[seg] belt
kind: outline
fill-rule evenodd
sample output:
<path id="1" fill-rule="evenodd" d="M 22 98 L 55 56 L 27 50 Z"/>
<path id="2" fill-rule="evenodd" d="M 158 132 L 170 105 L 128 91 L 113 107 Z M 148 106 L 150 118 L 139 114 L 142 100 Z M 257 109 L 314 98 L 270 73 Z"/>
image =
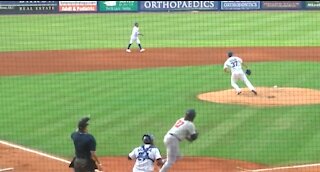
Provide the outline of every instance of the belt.
<path id="1" fill-rule="evenodd" d="M 177 139 L 177 140 L 182 141 L 179 137 L 174 134 L 170 133 L 169 134 Z"/>

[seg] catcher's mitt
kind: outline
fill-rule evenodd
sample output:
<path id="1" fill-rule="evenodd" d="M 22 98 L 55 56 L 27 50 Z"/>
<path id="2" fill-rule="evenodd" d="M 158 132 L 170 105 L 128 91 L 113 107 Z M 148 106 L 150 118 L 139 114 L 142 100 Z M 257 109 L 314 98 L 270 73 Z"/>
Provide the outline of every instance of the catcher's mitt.
<path id="1" fill-rule="evenodd" d="M 246 69 L 245 73 L 248 75 L 251 75 L 251 70 L 250 69 Z"/>

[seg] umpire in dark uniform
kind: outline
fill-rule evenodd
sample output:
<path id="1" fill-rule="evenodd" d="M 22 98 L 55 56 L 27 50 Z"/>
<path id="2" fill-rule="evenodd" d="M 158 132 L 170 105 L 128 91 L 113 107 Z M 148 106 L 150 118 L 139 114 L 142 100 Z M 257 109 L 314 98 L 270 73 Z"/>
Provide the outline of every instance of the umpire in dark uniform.
<path id="1" fill-rule="evenodd" d="M 88 131 L 88 122 L 91 118 L 85 117 L 80 120 L 78 124 L 78 131 L 72 133 L 71 136 L 72 141 L 73 139 L 75 150 L 75 157 L 72 161 L 69 167 L 74 168 L 74 172 L 94 172 L 96 168 L 97 169 L 101 171 L 103 170 L 101 164 L 96 155 L 96 141 L 93 135 L 89 134 Z"/>

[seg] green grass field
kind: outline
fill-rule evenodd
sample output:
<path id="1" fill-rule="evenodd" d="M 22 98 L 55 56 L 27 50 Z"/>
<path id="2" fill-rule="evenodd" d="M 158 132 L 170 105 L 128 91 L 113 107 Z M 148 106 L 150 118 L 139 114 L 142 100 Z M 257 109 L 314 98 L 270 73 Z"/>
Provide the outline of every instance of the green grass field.
<path id="1" fill-rule="evenodd" d="M 212 66 L 196 66 L 172 68 L 139 69 L 135 70 L 67 73 L 30 76 L 0 77 L 0 107 L 1 125 L 0 139 L 6 140 L 68 158 L 73 155 L 73 147 L 70 137 L 71 132 L 76 128 L 77 121 L 87 113 L 92 116 L 90 132 L 94 134 L 98 142 L 98 154 L 126 156 L 133 147 L 141 143 L 140 137 L 146 132 L 152 132 L 156 137 L 156 142 L 163 154 L 166 153 L 161 139 L 178 117 L 181 117 L 187 108 L 194 107 L 199 114 L 195 122 L 201 136 L 196 144 L 182 143 L 181 150 L 185 155 L 210 156 L 245 160 L 273 165 L 315 162 L 319 161 L 320 147 L 319 119 L 320 105 L 288 107 L 259 108 L 236 105 L 226 105 L 203 102 L 196 99 L 197 94 L 208 91 L 230 89 L 229 75 L 223 73 L 221 64 Z M 0 51 L 48 50 L 108 48 L 122 48 L 127 46 L 133 22 L 140 21 L 141 30 L 146 36 L 141 39 L 143 44 L 150 47 L 261 46 L 320 46 L 320 40 L 315 38 L 320 37 L 319 12 L 223 12 L 219 13 L 171 13 L 107 14 L 0 16 L 1 35 Z M 287 86 L 319 89 L 318 75 L 320 71 L 317 63 L 305 62 L 250 63 L 255 75 L 250 77 L 255 86 Z"/>
<path id="2" fill-rule="evenodd" d="M 123 48 L 127 46 L 134 21 L 140 22 L 140 30 L 145 36 L 141 38 L 142 44 L 148 47 L 170 47 L 237 46 L 318 46 L 320 43 L 319 39 L 313 39 L 320 36 L 320 12 L 272 12 L 268 11 L 266 12 L 241 12 L 187 13 L 144 13 L 122 14 L 110 14 L 50 15 L 0 16 L 1 38 L 6 41 L 0 41 L 0 51 L 43 50 L 76 49 L 109 48 Z"/>
<path id="3" fill-rule="evenodd" d="M 97 138 L 99 145 L 99 153 L 106 155 L 126 155 L 134 145 L 140 145 L 140 137 L 144 132 L 153 132 L 157 138 L 157 143 L 163 151 L 162 137 L 178 117 L 182 116 L 186 108 L 193 107 L 197 109 L 199 115 L 195 121 L 201 134 L 197 144 L 184 143 L 182 149 L 185 155 L 214 156 L 229 158 L 235 158 L 270 164 L 319 160 L 318 154 L 319 136 L 318 129 L 320 105 L 292 107 L 259 108 L 216 104 L 202 102 L 196 99 L 196 95 L 202 92 L 229 88 L 229 75 L 214 75 L 214 73 L 222 73 L 220 65 L 215 66 L 145 69 L 138 70 L 72 73 L 23 77 L 2 77 L 0 87 L 3 98 L 0 102 L 2 109 L 0 116 L 6 117 L 0 123 L 2 127 L 1 138 L 64 156 L 69 156 L 73 154 L 72 143 L 69 137 L 81 115 L 92 114 L 91 131 Z M 320 72 L 317 64 L 313 63 L 295 62 L 289 63 L 283 62 L 277 64 L 283 67 L 279 70 L 273 63 L 257 63 L 251 64 L 253 69 L 269 69 L 272 80 L 265 80 L 265 73 L 256 73 L 251 79 L 256 86 L 273 86 L 276 82 L 277 86 L 287 86 L 319 88 L 320 83 L 313 80 Z M 289 72 L 295 74 L 286 78 L 278 77 Z M 301 71 L 313 71 L 306 74 Z M 304 78 L 304 83 L 298 80 Z"/>

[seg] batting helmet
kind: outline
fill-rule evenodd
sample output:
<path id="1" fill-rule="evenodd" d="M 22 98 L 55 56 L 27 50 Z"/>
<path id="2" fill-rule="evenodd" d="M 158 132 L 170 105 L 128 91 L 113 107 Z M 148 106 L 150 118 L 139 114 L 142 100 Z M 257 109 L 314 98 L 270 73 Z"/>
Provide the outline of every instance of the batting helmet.
<path id="1" fill-rule="evenodd" d="M 144 134 L 142 138 L 143 143 L 148 144 L 153 144 L 154 136 L 151 134 Z"/>
<path id="2" fill-rule="evenodd" d="M 228 54 L 228 57 L 232 57 L 233 55 L 233 53 L 234 52 L 230 51 L 226 54 Z"/>
<path id="3" fill-rule="evenodd" d="M 185 114 L 185 119 L 191 121 L 193 121 L 196 115 L 196 113 L 195 109 L 188 109 Z"/>

